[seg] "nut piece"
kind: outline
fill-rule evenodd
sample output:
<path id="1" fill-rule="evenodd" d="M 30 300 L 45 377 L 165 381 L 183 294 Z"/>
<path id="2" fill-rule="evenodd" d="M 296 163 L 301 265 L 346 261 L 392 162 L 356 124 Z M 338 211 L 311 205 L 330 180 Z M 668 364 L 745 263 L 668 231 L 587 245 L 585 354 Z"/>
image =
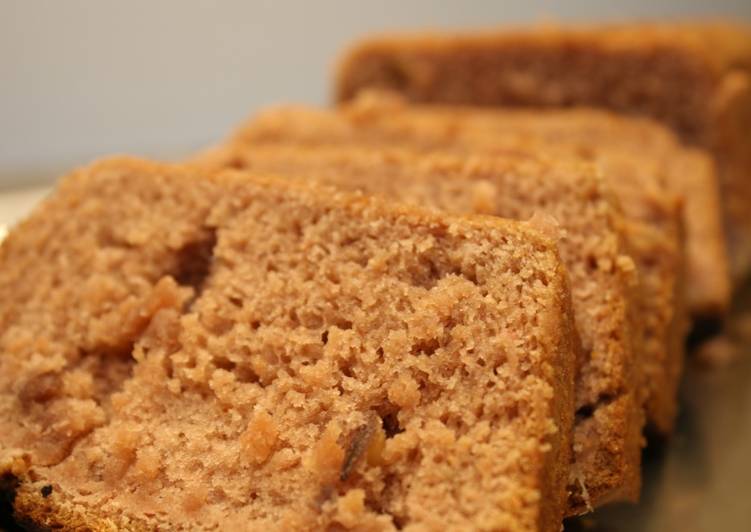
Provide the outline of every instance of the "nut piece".
<path id="1" fill-rule="evenodd" d="M 354 431 L 343 462 L 339 477 L 341 481 L 346 481 L 356 465 L 363 456 L 365 456 L 367 463 L 372 466 L 380 465 L 383 461 L 382 455 L 385 445 L 386 436 L 382 426 L 381 418 L 376 413 L 371 413 L 367 422 Z"/>

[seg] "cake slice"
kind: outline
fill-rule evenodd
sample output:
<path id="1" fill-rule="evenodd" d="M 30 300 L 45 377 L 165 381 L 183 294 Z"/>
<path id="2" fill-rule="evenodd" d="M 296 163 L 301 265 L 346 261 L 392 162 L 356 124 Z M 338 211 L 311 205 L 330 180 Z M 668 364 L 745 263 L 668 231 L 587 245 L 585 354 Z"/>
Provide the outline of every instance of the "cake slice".
<path id="1" fill-rule="evenodd" d="M 534 133 L 539 128 L 523 117 L 516 118 L 520 129 L 503 126 L 504 112 L 486 113 L 445 107 L 406 105 L 401 101 L 379 96 L 365 97 L 335 112 L 294 106 L 266 111 L 245 125 L 226 144 L 199 156 L 209 163 L 214 159 L 226 159 L 231 166 L 233 146 L 254 146 L 284 143 L 315 146 L 365 144 L 373 146 L 407 146 L 420 151 L 447 150 L 466 157 L 481 153 L 498 157 L 532 157 L 541 153 L 555 160 L 586 159 L 596 164 L 627 215 L 627 223 L 623 226 L 632 253 L 643 279 L 639 303 L 639 322 L 644 325 L 645 336 L 639 347 L 645 352 L 641 358 L 646 378 L 648 420 L 661 433 L 668 434 L 672 431 L 677 407 L 677 390 L 684 353 L 683 342 L 687 326 L 684 301 L 683 274 L 684 254 L 681 201 L 666 186 L 667 177 L 661 177 L 662 159 L 648 159 L 642 164 L 634 160 L 625 146 L 602 146 L 598 143 L 560 142 L 553 133 L 555 127 L 546 135 Z"/>
<path id="2" fill-rule="evenodd" d="M 240 143 L 206 159 L 202 163 L 281 175 L 290 179 L 315 181 L 347 190 L 355 190 L 395 200 L 456 213 L 481 213 L 522 220 L 541 216 L 556 220 L 561 230 L 560 250 L 569 273 L 577 327 L 585 353 L 577 389 L 576 454 L 570 486 L 572 513 L 615 499 L 636 499 L 639 489 L 639 465 L 643 419 L 639 369 L 642 363 L 635 357 L 642 349 L 637 304 L 633 287 L 636 281 L 634 267 L 623 237 L 624 219 L 611 204 L 608 191 L 591 166 L 581 163 L 510 154 L 503 157 L 471 156 L 467 158 L 448 153 L 420 152 L 391 148 L 376 149 L 359 146 L 305 146 L 286 144 L 251 145 Z M 658 361 L 648 361 L 651 379 L 664 388 L 667 384 Z"/>
<path id="3" fill-rule="evenodd" d="M 367 87 L 397 91 L 413 101 L 491 106 L 558 107 L 590 106 L 655 118 L 671 127 L 686 143 L 710 150 L 718 166 L 723 200 L 724 220 L 733 275 L 738 282 L 747 275 L 751 266 L 751 140 L 751 26 L 720 21 L 668 23 L 640 23 L 593 26 L 542 26 L 535 28 L 453 34 L 420 34 L 386 36 L 363 40 L 347 52 L 340 65 L 336 91 L 338 100 L 348 100 Z M 649 150 L 648 141 L 639 150 Z"/>
<path id="4" fill-rule="evenodd" d="M 1 357 L 4 435 L 0 463 L 6 478 L 16 478 L 14 505 L 18 519 L 42 527 L 145 530 L 401 528 L 560 530 L 570 456 L 577 346 L 566 276 L 553 241 L 529 224 L 490 217 L 439 214 L 327 189 L 232 172 L 212 177 L 194 169 L 130 160 L 113 160 L 96 164 L 65 179 L 53 196 L 10 234 L 0 253 L 3 329 Z M 60 408 L 43 415 L 44 406 L 84 400 L 98 415 L 72 441 L 60 438 L 62 424 L 72 426 L 81 416 Z M 43 393 L 19 392 L 46 360 Z M 97 386 L 112 364 L 123 368 L 118 385 Z M 88 348 L 104 338 L 119 340 L 110 350 Z"/>

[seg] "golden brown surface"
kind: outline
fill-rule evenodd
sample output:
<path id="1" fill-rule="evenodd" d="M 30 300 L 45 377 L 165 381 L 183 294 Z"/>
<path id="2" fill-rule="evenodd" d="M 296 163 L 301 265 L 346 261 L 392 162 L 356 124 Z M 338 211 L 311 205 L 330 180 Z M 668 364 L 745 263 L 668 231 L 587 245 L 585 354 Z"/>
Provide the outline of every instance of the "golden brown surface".
<path id="1" fill-rule="evenodd" d="M 337 99 L 348 100 L 365 88 L 389 89 L 401 93 L 414 102 L 545 107 L 591 106 L 656 118 L 672 127 L 685 141 L 709 149 L 718 164 L 723 200 L 725 227 L 735 280 L 741 280 L 751 268 L 751 219 L 746 206 L 751 202 L 751 31 L 747 25 L 715 21 L 706 23 L 697 22 L 605 25 L 596 27 L 550 26 L 517 30 L 447 34 L 392 35 L 364 40 L 348 51 L 341 63 L 337 84 Z"/>
<path id="2" fill-rule="evenodd" d="M 527 224 L 486 217 L 446 216 L 322 189 L 231 173 L 208 179 L 189 169 L 130 160 L 100 162 L 65 178 L 55 194 L 13 231 L 0 249 L 2 344 L 0 395 L 3 415 L 2 470 L 21 479 L 15 509 L 43 525 L 178 529 L 249 526 L 284 529 L 360 526 L 371 530 L 410 525 L 461 529 L 558 530 L 563 509 L 570 449 L 576 346 L 565 272 L 552 241 Z"/>
<path id="3" fill-rule="evenodd" d="M 498 156 L 478 155 L 467 157 L 453 153 L 426 153 L 390 148 L 368 149 L 363 141 L 370 133 L 377 134 L 360 121 L 350 134 L 340 136 L 313 118 L 306 122 L 304 113 L 293 112 L 315 139 L 311 148 L 295 143 L 300 139 L 291 123 L 286 137 L 281 124 L 278 141 L 264 143 L 265 120 L 258 123 L 249 138 L 202 155 L 198 163 L 211 166 L 245 168 L 313 180 L 425 206 L 431 206 L 455 212 L 480 212 L 524 220 L 540 214 L 556 219 L 564 233 L 560 246 L 571 278 L 577 321 L 585 352 L 578 389 L 577 455 L 575 473 L 570 487 L 573 512 L 616 498 L 635 499 L 639 482 L 639 457 L 643 422 L 640 365 L 635 355 L 643 351 L 641 330 L 635 330 L 638 299 L 634 296 L 635 268 L 622 239 L 632 233 L 618 210 L 612 207 L 610 193 L 590 165 L 572 160 L 550 159 L 510 153 Z M 661 361 L 649 361 L 650 377 L 663 383 Z M 410 139 L 395 139 L 397 144 L 408 145 Z"/>

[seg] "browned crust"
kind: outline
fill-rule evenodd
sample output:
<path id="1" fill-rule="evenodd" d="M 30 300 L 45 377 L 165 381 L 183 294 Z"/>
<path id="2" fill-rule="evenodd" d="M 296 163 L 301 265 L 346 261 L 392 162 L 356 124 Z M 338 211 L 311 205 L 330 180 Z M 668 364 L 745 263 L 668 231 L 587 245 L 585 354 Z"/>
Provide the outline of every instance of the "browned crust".
<path id="1" fill-rule="evenodd" d="M 561 401 L 553 403 L 554 417 L 561 432 L 559 438 L 551 439 L 552 452 L 547 455 L 546 475 L 543 479 L 541 492 L 543 499 L 551 501 L 550 505 L 543 505 L 540 517 L 540 530 L 558 532 L 561 527 L 561 516 L 569 515 L 569 497 L 565 490 L 569 484 L 573 459 L 574 431 L 566 428 L 574 426 L 575 394 L 575 385 L 578 362 L 581 358 L 581 346 L 575 326 L 573 312 L 566 311 L 571 308 L 571 294 L 567 284 L 567 275 L 562 264 L 559 264 L 557 279 L 560 285 L 556 302 L 560 311 L 566 318 L 563 323 L 564 333 L 560 338 L 558 352 L 562 354 L 559 364 L 561 370 L 553 375 L 554 388 Z M 562 498 L 559 493 L 565 494 Z"/>
<path id="2" fill-rule="evenodd" d="M 43 530 L 58 529 L 74 531 L 113 532 L 126 528 L 132 530 L 146 530 L 132 521 L 126 527 L 112 521 L 98 518 L 88 514 L 85 509 L 79 508 L 69 502 L 60 501 L 60 495 L 54 493 L 46 497 L 41 494 L 41 489 L 45 486 L 38 483 L 22 483 L 16 492 L 14 507 L 14 515 L 20 525 L 31 530 Z"/>
<path id="3" fill-rule="evenodd" d="M 654 262 L 656 270 L 661 276 L 650 280 L 650 286 L 644 296 L 650 299 L 644 303 L 648 308 L 655 300 L 661 303 L 655 306 L 663 324 L 660 330 L 659 342 L 662 347 L 659 371 L 659 375 L 649 375 L 647 385 L 649 392 L 645 403 L 649 423 L 658 433 L 668 437 L 673 431 L 678 409 L 678 389 L 682 373 L 685 354 L 684 340 L 688 331 L 689 320 L 686 305 L 684 261 L 685 251 L 684 240 L 680 234 L 671 239 L 657 233 L 651 227 L 634 231 L 633 240 L 641 256 Z"/>
<path id="4" fill-rule="evenodd" d="M 683 220 L 685 243 L 685 257 L 684 286 L 686 287 L 683 311 L 698 319 L 722 316 L 729 310 L 732 292 L 729 259 L 723 224 L 723 205 L 720 195 L 720 185 L 717 168 L 711 156 L 702 149 L 683 147 L 680 152 L 681 157 L 672 157 L 669 171 L 673 180 L 682 183 L 684 190 Z"/>
<path id="5" fill-rule="evenodd" d="M 599 407 L 592 417 L 578 422 L 575 434 L 574 448 L 577 455 L 578 470 L 573 470 L 569 485 L 572 490 L 569 500 L 568 516 L 589 512 L 595 507 L 617 501 L 637 502 L 639 496 L 641 481 L 640 465 L 641 461 L 642 435 L 640 422 L 643 418 L 643 410 L 634 407 L 640 402 L 633 394 L 627 394 Z M 592 476 L 591 489 L 587 489 L 583 484 L 580 476 L 582 469 Z M 594 441 L 599 443 L 598 447 L 593 446 Z"/>
<path id="6" fill-rule="evenodd" d="M 35 479 L 36 475 L 32 468 L 29 455 L 19 450 L 5 450 L 0 452 L 0 496 L 9 504 L 7 509 L 13 512 L 12 517 L 16 525 L 32 531 L 42 531 L 58 529 L 74 531 L 111 532 L 125 528 L 136 530 L 144 530 L 136 523 L 120 523 L 118 527 L 114 522 L 94 517 L 62 496 L 57 487 Z"/>
<path id="7" fill-rule="evenodd" d="M 108 519 L 97 516 L 84 506 L 76 504 L 73 498 L 61 492 L 59 487 L 40 481 L 33 481 L 27 476 L 17 477 L 5 474 L 9 482 L 3 492 L 12 501 L 13 515 L 16 524 L 26 530 L 35 531 L 63 530 L 74 532 L 116 532 L 120 530 L 129 530 L 135 532 L 154 530 L 146 522 L 121 516 L 117 519 Z"/>

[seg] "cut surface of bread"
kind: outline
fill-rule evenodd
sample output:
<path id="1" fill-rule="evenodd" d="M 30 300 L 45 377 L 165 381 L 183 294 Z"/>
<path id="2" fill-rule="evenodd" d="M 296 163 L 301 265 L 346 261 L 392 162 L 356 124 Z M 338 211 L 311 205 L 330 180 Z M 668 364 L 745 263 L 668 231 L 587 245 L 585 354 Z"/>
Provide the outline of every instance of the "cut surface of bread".
<path id="1" fill-rule="evenodd" d="M 625 221 L 611 202 L 609 191 L 590 164 L 548 159 L 524 155 L 488 156 L 478 155 L 466 157 L 447 152 L 419 152 L 402 148 L 323 145 L 308 147 L 291 143 L 254 144 L 238 143 L 205 156 L 200 164 L 268 172 L 294 179 L 319 182 L 347 190 L 356 190 L 394 200 L 456 213 L 482 213 L 522 220 L 542 216 L 560 225 L 560 251 L 569 272 L 576 320 L 584 351 L 577 390 L 578 417 L 575 434 L 578 445 L 570 488 L 572 513 L 614 498 L 633 499 L 638 494 L 641 433 L 643 426 L 641 376 L 637 373 L 640 331 L 633 331 L 638 302 L 634 292 L 635 276 L 634 265 L 624 246 Z M 662 378 L 661 367 L 651 367 L 650 378 Z"/>
<path id="2" fill-rule="evenodd" d="M 331 189 L 234 172 L 209 177 L 195 169 L 120 158 L 98 163 L 65 178 L 54 194 L 10 234 L 0 250 L 2 417 L 1 470 L 16 479 L 14 506 L 18 517 L 41 526 L 95 529 L 319 529 L 337 527 L 383 530 L 407 527 L 557 531 L 560 527 L 569 472 L 577 346 L 566 273 L 553 240 L 529 224 L 480 216 L 455 216 L 395 205 Z"/>

